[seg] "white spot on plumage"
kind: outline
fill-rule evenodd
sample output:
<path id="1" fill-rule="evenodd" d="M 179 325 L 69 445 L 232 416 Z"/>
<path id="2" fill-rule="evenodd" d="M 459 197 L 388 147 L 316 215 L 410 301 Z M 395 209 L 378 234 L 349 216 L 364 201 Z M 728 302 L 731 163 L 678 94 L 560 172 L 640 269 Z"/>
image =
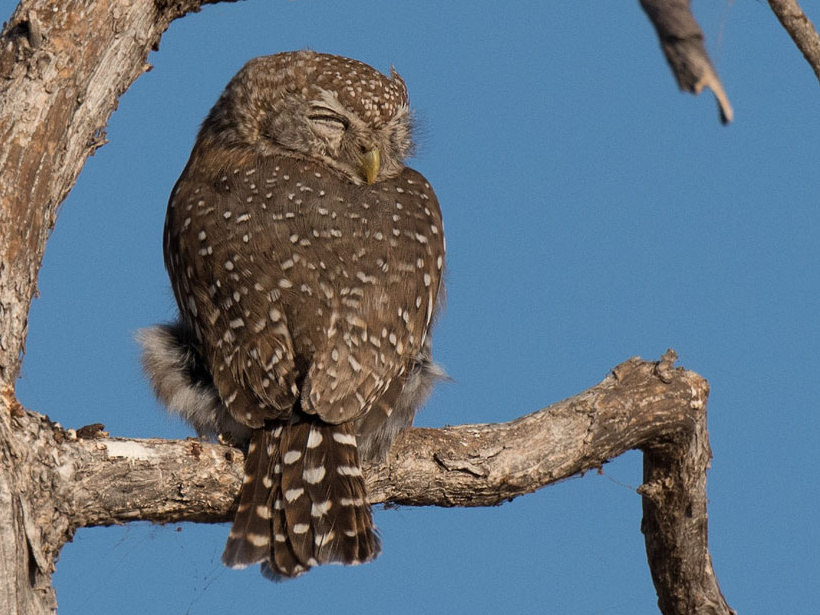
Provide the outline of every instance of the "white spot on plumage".
<path id="1" fill-rule="evenodd" d="M 355 446 L 357 445 L 357 440 L 355 434 L 348 434 L 340 432 L 334 432 L 332 437 L 335 442 L 346 445 Z"/>
<path id="2" fill-rule="evenodd" d="M 339 502 L 340 506 L 347 507 L 353 506 L 354 507 L 360 507 L 364 505 L 364 500 L 361 498 L 340 498 Z"/>
<path id="3" fill-rule="evenodd" d="M 321 444 L 323 440 L 323 437 L 321 433 L 318 429 L 312 428 L 310 431 L 306 447 L 310 449 L 315 448 Z"/>
<path id="4" fill-rule="evenodd" d="M 332 541 L 335 537 L 335 533 L 332 530 L 324 534 L 317 534 L 314 538 L 314 543 L 316 547 L 320 547 Z"/>
<path id="5" fill-rule="evenodd" d="M 264 547 L 270 543 L 269 536 L 265 535 L 255 534 L 257 533 L 246 532 L 244 536 L 245 540 L 246 540 L 256 547 Z"/>
<path id="6" fill-rule="evenodd" d="M 293 464 L 301 458 L 303 452 L 296 450 L 292 450 L 285 453 L 283 457 L 283 462 L 287 465 Z"/>
<path id="7" fill-rule="evenodd" d="M 324 466 L 317 466 L 317 467 L 308 469 L 304 469 L 302 475 L 304 480 L 309 484 L 316 484 L 322 481 L 325 477 L 326 471 Z"/>
<path id="8" fill-rule="evenodd" d="M 358 271 L 356 274 L 357 279 L 358 279 L 364 283 L 370 283 L 374 284 L 379 280 L 374 276 L 368 276 L 364 271 Z"/>
<path id="9" fill-rule="evenodd" d="M 362 476 L 362 472 L 361 468 L 356 466 L 341 465 L 337 467 L 337 473 L 342 476 L 358 477 Z"/>
<path id="10" fill-rule="evenodd" d="M 311 506 L 311 516 L 317 518 L 326 515 L 332 506 L 332 502 L 329 500 L 325 500 L 327 501 L 314 503 Z"/>

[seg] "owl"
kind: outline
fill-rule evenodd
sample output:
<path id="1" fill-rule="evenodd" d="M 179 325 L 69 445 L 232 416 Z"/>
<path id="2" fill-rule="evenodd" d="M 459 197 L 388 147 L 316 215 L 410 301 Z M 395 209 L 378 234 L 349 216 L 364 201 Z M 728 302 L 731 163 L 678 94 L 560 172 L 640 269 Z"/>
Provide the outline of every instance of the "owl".
<path id="1" fill-rule="evenodd" d="M 363 460 L 384 459 L 395 434 L 409 426 L 442 371 L 431 358 L 431 328 L 442 291 L 445 250 L 441 213 L 436 197 L 426 178 L 403 164 L 412 150 L 411 122 L 406 85 L 394 69 L 390 77 L 359 61 L 310 51 L 298 51 L 251 59 L 230 82 L 201 126 L 189 161 L 170 196 L 164 231 L 164 258 L 179 309 L 179 321 L 142 330 L 143 364 L 158 398 L 203 435 L 219 434 L 247 448 L 239 504 L 222 559 L 226 565 L 239 568 L 261 562 L 263 574 L 273 579 L 295 577 L 322 563 L 359 564 L 373 559 L 381 552 L 360 466 Z"/>

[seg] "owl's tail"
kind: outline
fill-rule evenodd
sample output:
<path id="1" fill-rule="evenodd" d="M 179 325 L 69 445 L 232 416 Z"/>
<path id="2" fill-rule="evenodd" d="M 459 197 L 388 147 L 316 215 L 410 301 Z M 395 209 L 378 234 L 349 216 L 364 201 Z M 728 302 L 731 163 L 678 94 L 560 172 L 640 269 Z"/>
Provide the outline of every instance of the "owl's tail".
<path id="1" fill-rule="evenodd" d="M 298 576 L 316 565 L 327 563 L 358 564 L 374 559 L 380 553 L 380 543 L 373 523 L 358 456 L 356 438 L 353 423 L 332 425 L 316 421 L 283 425 L 255 431 L 247 457 L 239 507 L 223 556 L 224 563 L 232 567 L 242 567 L 262 561 L 262 573 L 275 580 Z"/>

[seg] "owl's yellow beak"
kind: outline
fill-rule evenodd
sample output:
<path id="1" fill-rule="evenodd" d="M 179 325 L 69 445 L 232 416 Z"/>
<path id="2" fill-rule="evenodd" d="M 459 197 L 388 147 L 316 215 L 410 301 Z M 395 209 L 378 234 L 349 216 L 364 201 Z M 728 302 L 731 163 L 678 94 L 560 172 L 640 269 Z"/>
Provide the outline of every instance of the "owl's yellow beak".
<path id="1" fill-rule="evenodd" d="M 378 175 L 380 167 L 380 155 L 378 149 L 374 148 L 366 152 L 362 155 L 360 163 L 362 171 L 366 180 L 367 184 L 373 184 L 375 181 Z"/>

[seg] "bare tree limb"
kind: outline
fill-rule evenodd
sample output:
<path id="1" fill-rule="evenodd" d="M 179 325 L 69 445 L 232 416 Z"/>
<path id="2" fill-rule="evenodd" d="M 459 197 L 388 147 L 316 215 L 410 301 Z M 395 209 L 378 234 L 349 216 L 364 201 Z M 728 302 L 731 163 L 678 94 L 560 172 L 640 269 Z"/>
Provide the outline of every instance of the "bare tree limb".
<path id="1" fill-rule="evenodd" d="M 797 0 L 769 0 L 769 4 L 775 14 L 814 71 L 816 76 L 820 82 L 820 37 L 813 24 L 804 13 Z"/>
<path id="2" fill-rule="evenodd" d="M 141 74 L 151 68 L 146 62 L 149 52 L 158 46 L 161 35 L 173 20 L 199 8 L 209 0 L 182 0 L 164 3 L 147 0 L 108 3 L 67 0 L 56 5 L 46 0 L 22 0 L 0 35 L 0 157 L 0 349 L 0 382 L 14 385 L 24 348 L 28 313 L 47 239 L 56 221 L 57 208 L 69 192 L 89 155 L 105 143 L 105 126 L 120 97 Z"/>
<path id="3" fill-rule="evenodd" d="M 603 465 L 631 448 L 645 450 L 645 483 L 640 489 L 644 502 L 643 525 L 650 565 L 662 613 L 667 615 L 732 614 L 721 593 L 709 558 L 707 541 L 706 474 L 710 457 L 706 420 L 707 382 L 695 373 L 672 366 L 675 354 L 670 351 L 659 364 L 632 359 L 616 367 L 602 383 L 576 396 L 508 423 L 409 430 L 398 437 L 386 466 L 374 464 L 365 468 L 371 502 L 411 505 L 460 506 L 492 506 Z M 118 524 L 138 519 L 156 522 L 228 522 L 233 516 L 242 475 L 243 455 L 234 448 L 192 440 L 176 441 L 109 438 L 80 439 L 36 414 L 24 413 L 13 420 L 18 441 L 25 441 L 50 492 L 37 502 L 38 515 L 28 539 L 37 558 L 49 563 L 78 527 Z"/>
<path id="4" fill-rule="evenodd" d="M 698 94 L 706 87 L 712 90 L 718 103 L 721 121 L 725 124 L 733 120 L 733 111 L 727 95 L 709 57 L 704 44 L 704 36 L 691 11 L 690 0 L 640 0 L 641 5 L 655 28 L 665 55 L 679 86 L 683 90 Z"/>

